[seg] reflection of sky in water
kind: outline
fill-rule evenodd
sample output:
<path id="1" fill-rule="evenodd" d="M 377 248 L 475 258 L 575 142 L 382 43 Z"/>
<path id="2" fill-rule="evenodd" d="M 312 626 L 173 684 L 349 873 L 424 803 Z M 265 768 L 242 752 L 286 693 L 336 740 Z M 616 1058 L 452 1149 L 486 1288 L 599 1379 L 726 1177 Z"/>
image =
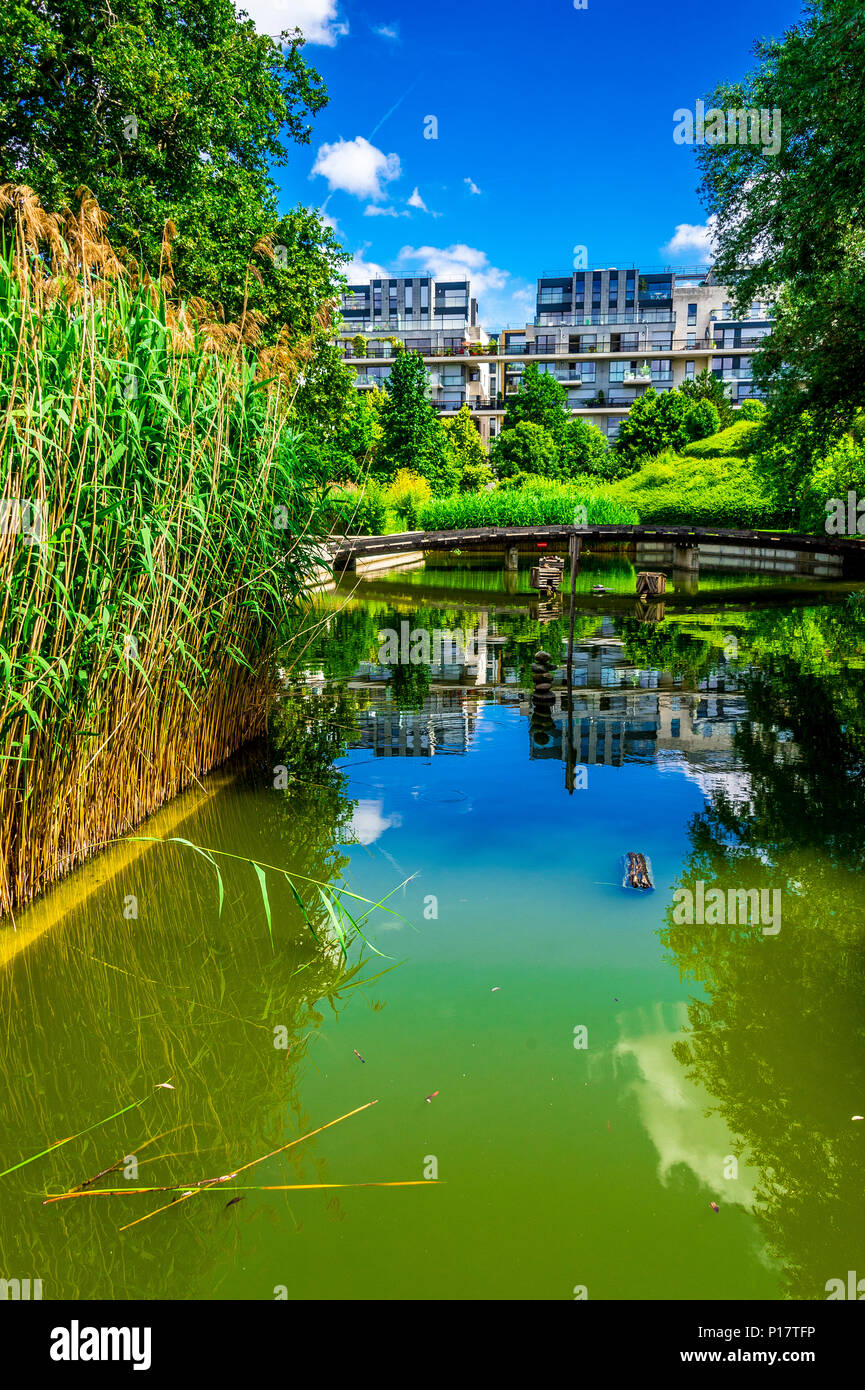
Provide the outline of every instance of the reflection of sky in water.
<path id="1" fill-rule="evenodd" d="M 724 1177 L 730 1155 L 735 1156 L 732 1135 L 718 1112 L 706 1113 L 712 1106 L 712 1098 L 701 1084 L 688 1079 L 685 1068 L 672 1056 L 671 1044 L 687 1024 L 687 1004 L 682 1000 L 669 1004 L 657 1002 L 647 1008 L 625 1011 L 619 1017 L 621 1036 L 613 1051 L 614 1065 L 628 1078 L 627 1089 L 636 1099 L 642 1123 L 658 1155 L 658 1177 L 663 1184 L 669 1181 L 675 1167 L 683 1164 L 691 1170 L 713 1200 L 752 1207 L 758 1172 L 740 1160 L 736 1179 Z"/>

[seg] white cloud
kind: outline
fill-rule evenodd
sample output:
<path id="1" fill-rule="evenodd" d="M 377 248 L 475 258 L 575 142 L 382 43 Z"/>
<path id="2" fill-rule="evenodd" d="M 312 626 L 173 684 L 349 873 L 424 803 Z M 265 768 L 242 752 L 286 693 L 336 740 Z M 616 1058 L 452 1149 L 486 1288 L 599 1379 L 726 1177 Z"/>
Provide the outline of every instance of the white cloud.
<path id="1" fill-rule="evenodd" d="M 399 37 L 399 31 L 396 22 L 389 24 L 382 24 L 377 26 L 373 26 L 373 32 L 380 37 L 391 40 L 398 41 Z"/>
<path id="2" fill-rule="evenodd" d="M 668 243 L 660 249 L 662 253 L 673 258 L 691 255 L 704 262 L 712 261 L 714 254 L 715 220 L 711 215 L 703 226 L 685 223 L 676 225 L 675 233 Z"/>
<path id="3" fill-rule="evenodd" d="M 352 261 L 345 271 L 348 282 L 352 284 L 364 283 L 372 279 L 388 278 L 389 272 L 386 268 L 376 263 L 363 259 L 371 243 L 367 242 L 362 244 L 360 248 L 354 253 Z"/>
<path id="4" fill-rule="evenodd" d="M 471 280 L 473 297 L 479 298 L 485 291 L 504 289 L 509 277 L 507 272 L 490 265 L 487 255 L 483 251 L 464 244 L 455 244 L 445 248 L 438 248 L 427 245 L 416 248 L 404 246 L 399 253 L 399 261 L 417 261 L 419 267 L 411 273 L 426 273 L 443 280 L 458 280 L 467 278 Z"/>
<path id="5" fill-rule="evenodd" d="M 397 218 L 398 217 L 410 217 L 411 215 L 407 210 L 399 211 L 392 206 L 381 207 L 373 205 L 368 205 L 364 210 L 364 216 L 384 216 Z"/>
<path id="6" fill-rule="evenodd" d="M 415 187 L 414 191 L 408 200 L 408 206 L 416 208 L 427 212 L 429 211 L 424 201 L 419 192 L 419 188 Z"/>
<path id="7" fill-rule="evenodd" d="M 381 185 L 401 176 L 400 158 L 394 153 L 386 155 L 361 135 L 350 141 L 341 139 L 335 143 L 322 145 L 318 152 L 310 177 L 320 174 L 326 178 L 332 192 L 338 189 L 359 197 L 378 202 L 387 197 Z"/>
<path id="8" fill-rule="evenodd" d="M 316 210 L 320 221 L 327 227 L 331 229 L 337 235 L 342 236 L 343 234 L 340 230 L 336 219 L 326 212 L 322 207 Z"/>
<path id="9" fill-rule="evenodd" d="M 240 0 L 236 7 L 241 12 L 245 11 L 253 21 L 259 34 L 276 37 L 282 32 L 300 29 L 308 43 L 334 47 L 338 39 L 349 34 L 349 23 L 338 19 L 338 0 Z"/>
<path id="10" fill-rule="evenodd" d="M 481 190 L 470 177 L 466 177 L 463 181 L 468 187 L 470 194 L 475 195 L 481 195 Z"/>
<path id="11" fill-rule="evenodd" d="M 359 800 L 353 814 L 351 827 L 355 840 L 364 846 L 376 842 L 388 828 L 399 828 L 403 822 L 400 813 L 392 813 L 387 816 L 383 815 L 383 800 Z"/>

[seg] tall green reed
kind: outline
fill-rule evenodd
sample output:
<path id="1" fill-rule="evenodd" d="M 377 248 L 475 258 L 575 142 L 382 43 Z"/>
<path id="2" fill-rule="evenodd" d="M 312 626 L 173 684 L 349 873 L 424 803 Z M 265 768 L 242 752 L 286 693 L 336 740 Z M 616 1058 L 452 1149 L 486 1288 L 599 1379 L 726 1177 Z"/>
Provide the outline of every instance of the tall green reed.
<path id="1" fill-rule="evenodd" d="M 105 218 L 86 196 L 78 212 L 50 218 L 29 190 L 6 186 L 0 193 L 5 234 L 0 249 L 0 662 L 3 680 L 0 696 L 0 915 L 25 902 L 96 847 L 129 828 L 265 727 L 269 661 L 287 610 L 315 569 L 319 495 L 300 475 L 288 419 L 294 385 L 284 362 L 256 352 L 254 318 L 229 326 L 209 322 L 204 306 L 173 301 L 170 280 L 155 281 L 118 261 L 105 235 Z"/>

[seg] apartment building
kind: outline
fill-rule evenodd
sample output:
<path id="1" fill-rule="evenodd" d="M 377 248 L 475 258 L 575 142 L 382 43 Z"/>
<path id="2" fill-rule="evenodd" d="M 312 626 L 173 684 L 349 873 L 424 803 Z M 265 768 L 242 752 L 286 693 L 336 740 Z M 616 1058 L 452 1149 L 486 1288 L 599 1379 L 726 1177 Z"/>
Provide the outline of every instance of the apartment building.
<path id="1" fill-rule="evenodd" d="M 569 410 L 591 421 L 612 440 L 637 397 L 649 386 L 658 391 L 670 390 L 707 369 L 722 379 L 734 405 L 756 394 L 751 375 L 751 352 L 771 330 L 768 305 L 753 304 L 746 319 L 733 318 L 728 289 L 714 280 L 711 271 L 642 270 L 636 267 L 609 267 L 538 279 L 535 319 L 531 324 L 503 327 L 493 341 L 480 324 L 477 301 L 471 297 L 470 282 L 437 282 L 430 278 L 378 280 L 349 288 L 343 300 L 342 350 L 357 366 L 359 388 L 383 385 L 390 372 L 390 361 L 400 344 L 423 355 L 430 373 L 432 402 L 445 415 L 468 403 L 485 443 L 500 431 L 509 397 L 517 393 L 529 360 L 566 386 Z"/>

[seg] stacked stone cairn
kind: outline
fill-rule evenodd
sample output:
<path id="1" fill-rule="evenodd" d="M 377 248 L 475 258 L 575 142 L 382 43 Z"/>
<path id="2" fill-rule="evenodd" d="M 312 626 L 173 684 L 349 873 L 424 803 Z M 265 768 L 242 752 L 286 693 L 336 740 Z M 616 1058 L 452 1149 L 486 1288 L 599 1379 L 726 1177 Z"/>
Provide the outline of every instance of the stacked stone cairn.
<path id="1" fill-rule="evenodd" d="M 531 728 L 532 738 L 536 745 L 543 747 L 547 745 L 556 732 L 555 722 L 552 717 L 552 710 L 556 698 L 552 691 L 552 656 L 544 650 L 538 650 L 535 655 L 531 670 L 533 683 Z"/>

